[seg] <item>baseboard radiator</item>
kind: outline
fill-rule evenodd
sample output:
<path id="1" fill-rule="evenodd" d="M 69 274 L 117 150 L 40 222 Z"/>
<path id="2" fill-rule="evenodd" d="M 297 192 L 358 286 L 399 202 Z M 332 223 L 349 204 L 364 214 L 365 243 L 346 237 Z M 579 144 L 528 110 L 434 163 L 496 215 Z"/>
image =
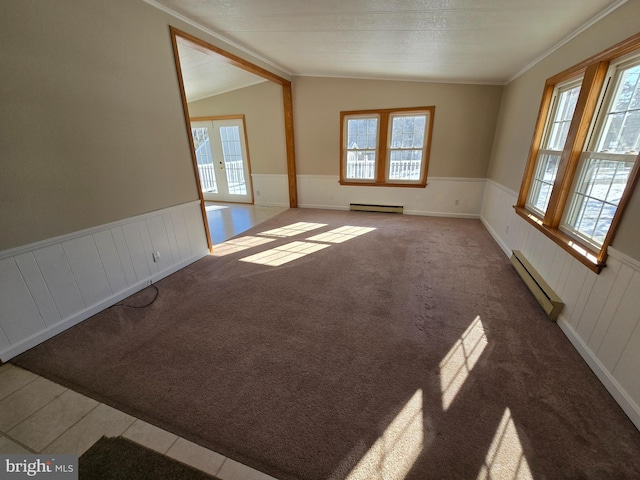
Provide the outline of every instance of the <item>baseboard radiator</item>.
<path id="1" fill-rule="evenodd" d="M 403 213 L 403 206 L 391 205 L 362 204 L 358 203 L 350 203 L 350 210 L 355 211 L 379 212 L 394 213 Z"/>
<path id="2" fill-rule="evenodd" d="M 514 250 L 510 260 L 515 269 L 551 320 L 556 321 L 564 305 L 561 300 L 528 261 L 520 251 Z"/>

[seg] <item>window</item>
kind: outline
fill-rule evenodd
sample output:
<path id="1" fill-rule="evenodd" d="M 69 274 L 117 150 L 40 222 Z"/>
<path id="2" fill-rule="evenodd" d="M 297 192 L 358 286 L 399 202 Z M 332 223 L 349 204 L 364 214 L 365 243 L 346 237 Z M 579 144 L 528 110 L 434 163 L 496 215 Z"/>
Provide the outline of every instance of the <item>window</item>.
<path id="1" fill-rule="evenodd" d="M 435 107 L 418 107 L 420 108 L 378 110 L 351 112 L 341 112 L 341 184 L 349 185 L 394 186 L 405 186 L 426 187 L 426 182 L 432 127 Z"/>
<path id="2" fill-rule="evenodd" d="M 631 65 L 612 66 L 609 73 L 610 86 L 608 98 L 605 99 L 602 117 L 597 120 L 598 127 L 588 148 L 581 155 L 579 171 L 576 184 L 572 191 L 571 203 L 562 228 L 597 247 L 602 246 L 610 227 L 639 151 L 640 143 L 640 90 L 639 86 L 640 66 L 640 59 L 636 59 Z"/>
<path id="3" fill-rule="evenodd" d="M 536 166 L 527 202 L 527 206 L 543 216 L 546 212 L 552 188 L 555 180 L 560 159 L 564 146 L 579 94 L 582 78 L 581 78 L 555 88 L 552 98 L 552 108 L 545 129 L 545 134 L 537 156 Z"/>
<path id="4" fill-rule="evenodd" d="M 606 262 L 607 250 L 639 175 L 640 125 L 640 38 L 639 34 L 570 69 L 547 80 L 529 157 L 515 211 L 594 271 L 599 272 Z"/>
<path id="5" fill-rule="evenodd" d="M 379 115 L 361 117 L 357 116 L 346 118 L 347 139 L 346 148 L 346 169 L 344 177 L 349 180 L 372 180 L 375 178 L 376 162 L 378 155 L 378 147 L 377 147 Z"/>

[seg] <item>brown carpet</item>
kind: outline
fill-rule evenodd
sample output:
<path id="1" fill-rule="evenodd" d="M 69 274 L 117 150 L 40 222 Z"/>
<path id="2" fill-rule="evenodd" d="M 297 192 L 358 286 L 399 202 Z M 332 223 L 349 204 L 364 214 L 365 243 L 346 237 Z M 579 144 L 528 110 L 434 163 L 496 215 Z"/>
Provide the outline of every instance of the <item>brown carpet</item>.
<path id="1" fill-rule="evenodd" d="M 15 359 L 15 363 L 281 479 L 442 479 L 509 478 L 640 478 L 640 435 L 556 325 L 548 320 L 479 221 L 365 213 L 291 209 L 240 236 L 244 237 L 298 222 L 322 223 L 327 226 L 224 256 L 210 256 L 157 283 L 159 297 L 149 308 L 113 307 Z M 330 246 L 277 267 L 238 261 L 257 252 L 284 246 L 342 226 L 373 227 L 372 231 L 339 243 L 314 242 Z M 155 292 L 139 293 L 152 299 Z"/>

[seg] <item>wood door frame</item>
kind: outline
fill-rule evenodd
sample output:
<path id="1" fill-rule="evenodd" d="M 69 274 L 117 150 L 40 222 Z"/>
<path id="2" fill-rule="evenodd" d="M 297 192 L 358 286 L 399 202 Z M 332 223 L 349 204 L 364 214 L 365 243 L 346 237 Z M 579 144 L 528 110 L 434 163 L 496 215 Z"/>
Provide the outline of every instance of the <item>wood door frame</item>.
<path id="1" fill-rule="evenodd" d="M 169 25 L 172 44 L 184 114 L 186 130 L 190 147 L 193 166 L 197 182 L 205 230 L 209 249 L 212 250 L 211 234 L 209 230 L 204 198 L 200 186 L 200 177 L 198 171 L 193 140 L 191 133 L 190 119 L 178 49 L 177 36 L 187 40 L 196 48 L 205 53 L 217 55 L 230 64 L 282 86 L 283 98 L 286 151 L 289 198 L 289 208 L 298 208 L 295 152 L 292 89 L 290 81 L 275 74 L 246 60 L 174 27 Z"/>

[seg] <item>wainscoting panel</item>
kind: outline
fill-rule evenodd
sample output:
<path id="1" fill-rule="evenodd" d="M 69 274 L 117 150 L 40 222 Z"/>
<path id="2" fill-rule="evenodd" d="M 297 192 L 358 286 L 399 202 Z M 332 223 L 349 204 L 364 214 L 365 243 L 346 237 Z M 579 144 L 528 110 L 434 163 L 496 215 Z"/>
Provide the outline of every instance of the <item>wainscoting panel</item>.
<path id="1" fill-rule="evenodd" d="M 0 359 L 5 361 L 174 272 L 208 254 L 205 234 L 199 201 L 147 214 L 5 251 L 0 253 Z M 153 261 L 153 251 L 161 252 L 158 262 Z"/>
<path id="2" fill-rule="evenodd" d="M 289 207 L 289 201 L 288 178 L 287 174 L 251 174 L 254 194 L 254 204 L 258 206 L 268 206 Z"/>
<path id="3" fill-rule="evenodd" d="M 505 253 L 510 256 L 512 250 L 520 250 L 564 302 L 565 306 L 557 323 L 587 363 L 634 423 L 640 430 L 640 313 L 640 263 L 611 248 L 606 266 L 600 274 L 595 274 L 536 229 L 515 214 L 513 207 L 517 199 L 517 194 L 491 180 L 487 180 L 481 214 L 481 220 Z"/>
<path id="4" fill-rule="evenodd" d="M 350 203 L 393 205 L 403 205 L 405 214 L 473 218 L 479 217 L 486 179 L 430 177 L 426 188 L 344 186 L 339 184 L 339 176 L 327 175 L 297 175 L 299 206 L 305 208 L 319 208 L 348 210 Z"/>

